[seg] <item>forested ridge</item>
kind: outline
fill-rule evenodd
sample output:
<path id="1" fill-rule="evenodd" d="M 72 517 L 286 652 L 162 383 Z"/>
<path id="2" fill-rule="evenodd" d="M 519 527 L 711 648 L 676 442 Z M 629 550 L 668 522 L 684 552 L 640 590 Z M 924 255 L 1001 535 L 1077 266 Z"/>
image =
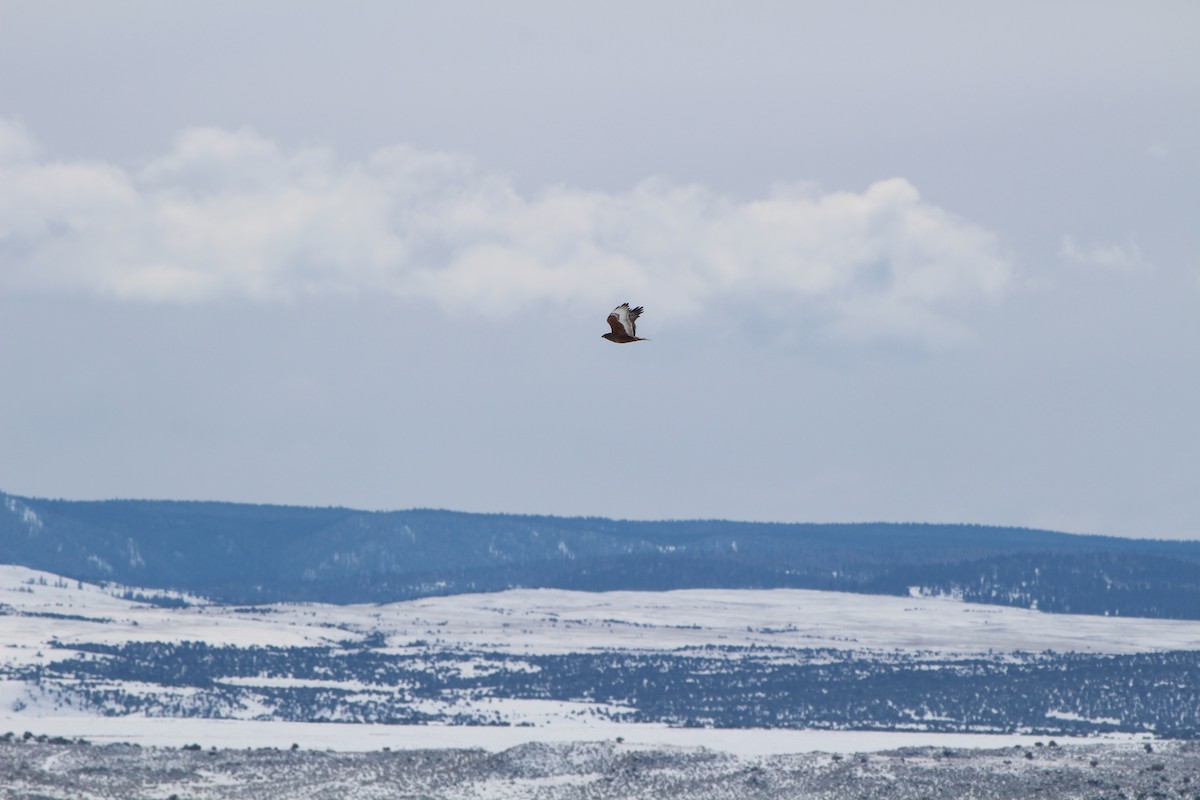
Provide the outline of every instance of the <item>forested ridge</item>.
<path id="1" fill-rule="evenodd" d="M 1200 619 L 1200 543 L 1076 535 L 1020 528 L 917 523 L 793 524 L 709 520 L 645 521 L 470 513 L 424 509 L 384 512 L 207 502 L 49 500 L 0 495 L 0 560 L 87 581 L 183 590 L 234 603 L 289 601 L 384 602 L 432 595 L 501 590 L 516 587 L 548 587 L 594 591 L 699 588 L 804 588 L 886 594 L 950 594 L 968 600 L 1059 612 Z"/>

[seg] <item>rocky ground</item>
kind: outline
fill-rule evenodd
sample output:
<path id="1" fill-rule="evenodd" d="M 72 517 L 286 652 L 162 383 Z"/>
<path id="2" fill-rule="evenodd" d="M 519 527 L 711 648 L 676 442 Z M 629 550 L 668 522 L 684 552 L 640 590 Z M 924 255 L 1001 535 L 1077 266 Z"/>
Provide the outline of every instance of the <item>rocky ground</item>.
<path id="1" fill-rule="evenodd" d="M 1200 742 L 1056 747 L 1052 745 L 996 750 L 909 749 L 871 754 L 812 753 L 747 759 L 698 749 L 649 750 L 616 742 L 523 745 L 498 754 L 479 750 L 441 750 L 356 753 L 263 749 L 250 750 L 174 749 L 15 738 L 0 742 L 0 799 L 5 800 L 308 800 L 372 800 L 376 798 L 671 798 L 677 800 L 708 798 L 887 798 L 891 800 L 986 798 L 1038 798 L 1104 800 L 1155 798 L 1200 798 Z"/>

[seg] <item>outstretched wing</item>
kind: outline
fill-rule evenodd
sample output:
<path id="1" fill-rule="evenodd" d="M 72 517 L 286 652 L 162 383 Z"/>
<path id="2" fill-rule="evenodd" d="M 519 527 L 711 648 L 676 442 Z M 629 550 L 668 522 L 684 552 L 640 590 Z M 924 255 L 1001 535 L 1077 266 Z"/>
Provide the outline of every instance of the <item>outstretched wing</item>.
<path id="1" fill-rule="evenodd" d="M 608 318 L 608 322 L 614 334 L 624 334 L 631 337 L 636 337 L 636 321 L 643 311 L 642 307 L 637 307 L 631 310 L 627 302 L 612 311 Z"/>
<path id="2" fill-rule="evenodd" d="M 628 323 L 629 330 L 631 335 L 636 337 L 636 322 L 642 313 L 644 308 L 640 306 L 628 311 L 629 325 Z M 626 304 L 626 308 L 628 308 L 628 304 Z"/>

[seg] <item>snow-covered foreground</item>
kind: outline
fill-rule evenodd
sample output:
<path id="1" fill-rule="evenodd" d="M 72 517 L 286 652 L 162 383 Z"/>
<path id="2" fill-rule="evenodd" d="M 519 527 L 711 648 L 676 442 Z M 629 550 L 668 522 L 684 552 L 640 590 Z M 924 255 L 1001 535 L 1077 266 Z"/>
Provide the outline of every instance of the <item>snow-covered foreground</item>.
<path id="1" fill-rule="evenodd" d="M 179 749 L 17 740 L 0 742 L 0 797 L 11 800 L 69 797 L 79 800 L 161 800 L 173 797 L 214 800 L 391 800 L 398 797 L 435 797 L 450 800 L 622 800 L 629 798 L 672 798 L 676 800 L 840 798 L 867 800 L 944 800 L 1048 797 L 1063 800 L 1146 797 L 1196 798 L 1200 775 L 1200 752 L 1194 743 L 1157 743 L 1152 751 L 1127 745 L 1053 746 L 962 751 L 943 747 L 850 755 L 813 753 L 761 756 L 742 756 L 688 748 L 650 749 L 611 741 L 564 744 L 528 743 L 498 753 L 475 749 L 439 749 L 362 752 L 330 752 L 299 749 Z"/>

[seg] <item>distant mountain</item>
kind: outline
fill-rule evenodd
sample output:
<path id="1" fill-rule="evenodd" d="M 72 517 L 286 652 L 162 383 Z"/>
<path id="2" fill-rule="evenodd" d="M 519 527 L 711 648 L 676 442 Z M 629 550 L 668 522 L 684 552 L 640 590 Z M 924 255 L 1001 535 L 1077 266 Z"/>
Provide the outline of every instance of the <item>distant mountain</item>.
<path id="1" fill-rule="evenodd" d="M 26 498 L 0 493 L 0 560 L 83 580 L 189 591 L 228 602 L 317 601 L 335 603 L 390 601 L 430 595 L 499 590 L 520 586 L 591 590 L 705 588 L 809 588 L 885 594 L 951 594 L 969 600 L 1061 612 L 1200 619 L 1200 542 L 1137 540 L 986 526 L 915 524 L 788 524 L 717 521 L 628 521 L 415 510 L 388 512 L 221 503 L 129 500 L 90 502 Z"/>

